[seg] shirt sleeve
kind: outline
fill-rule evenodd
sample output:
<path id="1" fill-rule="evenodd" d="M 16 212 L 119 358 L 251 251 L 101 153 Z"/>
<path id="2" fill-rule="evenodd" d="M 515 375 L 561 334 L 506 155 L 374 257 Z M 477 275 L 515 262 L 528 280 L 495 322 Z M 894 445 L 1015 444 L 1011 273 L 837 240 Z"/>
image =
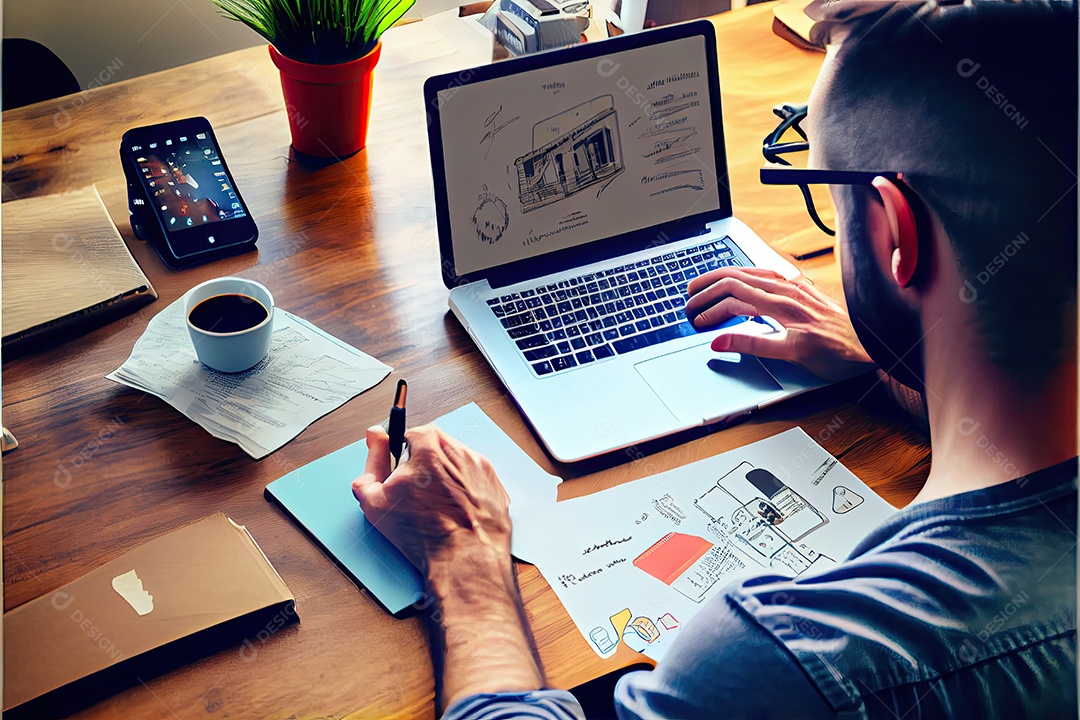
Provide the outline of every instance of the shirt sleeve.
<path id="1" fill-rule="evenodd" d="M 443 720 L 585 720 L 584 714 L 577 700 L 568 692 L 560 690 L 540 690 L 526 693 L 514 693 L 510 692 L 472 695 L 458 700 L 451 705 L 442 716 Z"/>
<path id="2" fill-rule="evenodd" d="M 830 707 L 788 651 L 752 618 L 736 607 L 725 594 L 710 601 L 684 629 L 654 670 L 629 673 L 616 685 L 615 704 L 619 720 L 651 720 L 659 718 L 696 718 L 712 720 L 735 720 L 743 718 L 784 718 L 788 720 L 827 720 L 835 717 Z"/>

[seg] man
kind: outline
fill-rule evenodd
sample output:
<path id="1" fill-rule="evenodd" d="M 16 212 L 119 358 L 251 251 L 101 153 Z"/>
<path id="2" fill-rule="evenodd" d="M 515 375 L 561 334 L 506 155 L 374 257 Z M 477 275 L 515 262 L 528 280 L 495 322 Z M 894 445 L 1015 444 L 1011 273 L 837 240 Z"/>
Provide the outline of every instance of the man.
<path id="1" fill-rule="evenodd" d="M 926 394 L 933 454 L 929 478 L 914 502 L 863 539 L 843 564 L 797 580 L 772 575 L 735 583 L 705 605 L 654 672 L 628 673 L 618 684 L 614 699 L 620 717 L 799 718 L 1076 717 L 1076 175 L 1076 5 L 994 0 L 958 5 L 856 2 L 827 4 L 822 27 L 833 46 L 810 99 L 807 123 L 813 168 L 880 172 L 873 182 L 831 186 L 839 224 L 838 248 L 850 316 L 803 279 L 793 282 L 756 270 L 719 270 L 693 282 L 688 311 L 701 328 L 738 314 L 771 315 L 788 329 L 775 338 L 719 337 L 712 347 L 788 359 L 830 378 L 871 360 Z M 423 570 L 438 611 L 431 641 L 447 718 L 579 718 L 581 709 L 570 694 L 545 688 L 515 586 L 506 495 L 486 460 L 432 428 L 411 431 L 412 460 L 389 474 L 386 434 L 370 430 L 367 472 L 353 486 L 366 515 Z"/>

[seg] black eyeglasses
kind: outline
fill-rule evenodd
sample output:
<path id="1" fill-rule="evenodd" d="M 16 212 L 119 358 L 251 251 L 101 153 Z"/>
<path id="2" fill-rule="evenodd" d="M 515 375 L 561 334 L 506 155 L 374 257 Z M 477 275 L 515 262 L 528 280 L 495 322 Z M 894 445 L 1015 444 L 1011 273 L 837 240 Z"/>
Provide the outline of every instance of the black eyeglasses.
<path id="1" fill-rule="evenodd" d="M 809 151 L 809 143 L 805 132 L 801 127 L 801 122 L 807 115 L 807 104 L 781 104 L 772 109 L 782 122 L 763 140 L 763 155 L 771 165 L 760 169 L 760 181 L 765 185 L 796 185 L 801 191 L 809 214 L 815 225 L 828 235 L 835 236 L 835 232 L 821 221 L 808 186 L 817 184 L 840 185 L 870 185 L 876 177 L 883 177 L 897 183 L 902 181 L 902 173 L 895 172 L 848 171 L 794 168 L 784 156 L 791 153 Z M 783 141 L 782 137 L 791 129 L 802 139 L 798 141 Z"/>
<path id="2" fill-rule="evenodd" d="M 781 122 L 763 141 L 763 154 L 768 162 L 787 166 L 792 164 L 784 159 L 782 155 L 797 152 L 805 152 L 810 148 L 805 131 L 801 127 L 801 122 L 807 116 L 808 108 L 807 103 L 793 105 L 789 104 L 776 105 L 773 109 L 774 114 L 780 118 Z M 794 130 L 803 140 L 793 142 L 789 141 L 781 142 L 781 138 L 789 130 Z"/>

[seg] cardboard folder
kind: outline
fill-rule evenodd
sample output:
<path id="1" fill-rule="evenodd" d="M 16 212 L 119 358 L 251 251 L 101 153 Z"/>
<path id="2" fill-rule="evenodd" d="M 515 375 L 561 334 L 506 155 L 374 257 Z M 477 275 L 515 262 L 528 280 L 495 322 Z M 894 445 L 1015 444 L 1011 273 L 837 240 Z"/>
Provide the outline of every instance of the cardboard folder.
<path id="1" fill-rule="evenodd" d="M 98 701 L 130 685 L 229 646 L 250 654 L 252 645 L 272 641 L 272 635 L 297 620 L 293 596 L 246 529 L 219 513 L 140 545 L 61 588 L 11 610 L 4 615 L 4 717 L 57 717 Z"/>

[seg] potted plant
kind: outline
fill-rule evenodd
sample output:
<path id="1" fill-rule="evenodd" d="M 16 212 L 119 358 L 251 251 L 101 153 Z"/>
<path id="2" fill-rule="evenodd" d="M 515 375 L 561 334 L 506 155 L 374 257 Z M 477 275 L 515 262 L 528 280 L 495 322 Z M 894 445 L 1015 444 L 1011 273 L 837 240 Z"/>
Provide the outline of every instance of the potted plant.
<path id="1" fill-rule="evenodd" d="M 380 36 L 413 5 L 414 0 L 211 0 L 228 18 L 243 22 L 269 41 L 271 58 L 280 71 L 294 149 L 300 153 L 317 157 L 341 159 L 353 155 L 365 146 L 371 101 L 372 73 L 381 53 Z"/>

